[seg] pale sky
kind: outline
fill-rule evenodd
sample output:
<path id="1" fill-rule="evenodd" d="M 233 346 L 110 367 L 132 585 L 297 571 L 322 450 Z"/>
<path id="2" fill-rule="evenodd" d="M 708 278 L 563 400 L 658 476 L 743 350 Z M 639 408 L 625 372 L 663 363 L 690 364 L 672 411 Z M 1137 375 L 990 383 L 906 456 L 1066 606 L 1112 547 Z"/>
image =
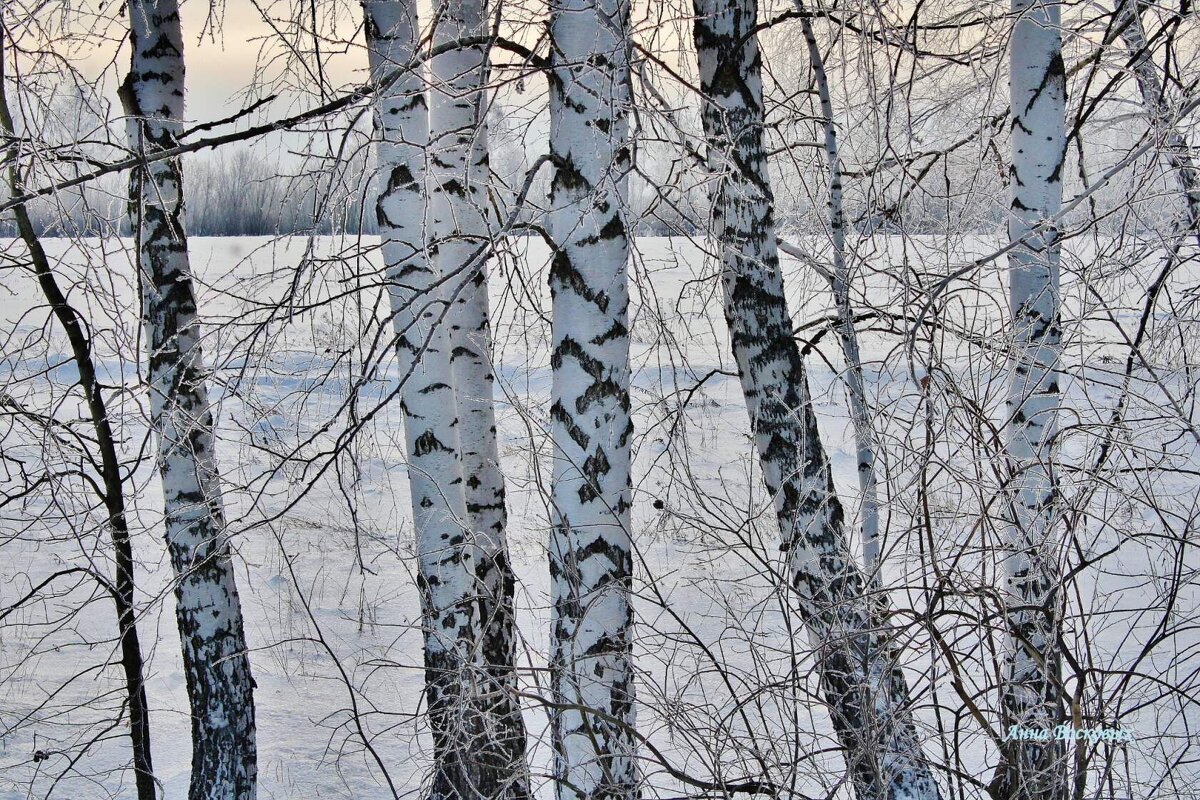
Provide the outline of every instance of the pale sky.
<path id="1" fill-rule="evenodd" d="M 181 4 L 186 64 L 187 115 L 189 122 L 202 122 L 227 116 L 245 105 L 239 94 L 255 82 L 278 80 L 284 73 L 282 57 L 288 51 L 282 37 L 295 35 L 278 23 L 274 31 L 259 8 L 280 19 L 286 15 L 295 0 L 226 0 L 220 29 L 214 33 L 204 28 L 211 4 L 206 0 L 186 0 Z M 74 51 L 73 62 L 89 81 L 94 81 L 112 104 L 116 102 L 115 88 L 129 67 L 126 20 L 116 4 L 109 2 L 96 14 L 105 20 L 100 24 L 79 22 L 93 33 L 88 46 Z M 366 82 L 366 58 L 358 25 L 361 14 L 350 16 L 349 11 L 358 9 L 358 3 L 335 2 L 343 12 L 336 29 L 337 36 L 345 40 L 328 59 L 327 78 L 333 92 L 351 83 Z M 329 14 L 336 4 L 330 0 L 317 0 L 318 14 Z M 303 108 L 316 102 L 315 96 L 303 100 L 291 95 Z M 311 53 L 311 37 L 301 45 Z M 324 18 L 322 27 L 327 29 L 329 20 Z M 315 88 L 317 81 L 304 81 Z"/>
<path id="2" fill-rule="evenodd" d="M 183 19 L 187 64 L 188 116 L 194 120 L 220 118 L 236 110 L 242 105 L 236 98 L 237 93 L 252 82 L 264 40 L 273 37 L 271 53 L 283 53 L 277 36 L 251 0 L 227 0 L 221 32 L 216 43 L 207 36 L 199 38 L 208 10 L 208 3 L 192 1 L 183 4 Z M 344 54 L 335 55 L 330 61 L 327 76 L 333 88 L 366 81 L 367 60 L 358 36 L 348 43 Z M 348 39 L 352 38 L 354 20 L 347 19 L 339 31 Z M 277 77 L 281 70 L 266 65 L 270 77 Z"/>
<path id="3" fill-rule="evenodd" d="M 271 38 L 270 52 L 277 56 L 284 52 L 279 36 L 263 18 L 260 7 L 279 17 L 283 17 L 294 3 L 290 0 L 226 0 L 222 31 L 215 44 L 209 37 L 199 38 L 208 12 L 209 2 L 190 0 L 182 5 L 187 64 L 188 117 L 195 122 L 226 116 L 243 105 L 233 97 L 251 82 L 264 42 Z M 358 3 L 320 0 L 318 14 L 330 14 L 335 7 L 341 11 L 336 34 L 343 42 L 328 61 L 327 79 L 333 90 L 366 80 L 366 55 L 358 25 L 361 19 Z M 680 18 L 679 7 L 691 0 L 635 0 L 634 26 L 643 42 L 656 41 L 665 60 L 675 65 L 679 58 L 679 37 L 671 21 Z M 538 22 L 545 16 L 538 13 L 539 0 L 522 3 L 521 17 Z M 266 65 L 268 78 L 277 78 L 281 72 L 280 63 Z M 422 19 L 427 19 L 429 2 L 419 2 Z M 510 35 L 532 43 L 532 36 L 509 31 Z M 306 37 L 305 47 L 311 49 L 311 38 Z M 536 30 L 542 27 L 535 22 L 528 30 Z M 325 17 L 322 28 L 328 28 L 330 20 Z M 118 64 L 124 69 L 126 55 Z M 517 4 L 509 7 L 517 14 Z"/>

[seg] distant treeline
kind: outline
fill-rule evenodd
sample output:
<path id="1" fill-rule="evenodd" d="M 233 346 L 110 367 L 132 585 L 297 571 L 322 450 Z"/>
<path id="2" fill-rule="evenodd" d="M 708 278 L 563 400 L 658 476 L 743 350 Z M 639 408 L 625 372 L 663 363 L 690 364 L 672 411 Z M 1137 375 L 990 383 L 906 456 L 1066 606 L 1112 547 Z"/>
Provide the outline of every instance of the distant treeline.
<path id="1" fill-rule="evenodd" d="M 188 160 L 185 164 L 186 207 L 185 218 L 189 236 L 277 235 L 376 232 L 373 214 L 361 214 L 363 193 L 369 181 L 364 164 L 349 165 L 334 172 L 296 170 L 284 175 L 277 165 L 258 156 L 256 152 L 248 149 Z M 30 216 L 40 236 L 67 236 L 130 235 L 124 176 L 107 176 L 82 190 L 75 188 L 30 202 Z M 15 236 L 17 231 L 11 214 L 0 217 L 0 235 Z"/>
<path id="2" fill-rule="evenodd" d="M 372 197 L 373 168 L 364 149 L 341 159 L 308 158 L 285 167 L 253 148 L 190 156 L 185 162 L 186 226 L 191 236 L 353 235 L 378 233 L 374 210 L 363 199 Z M 883 180 L 848 183 L 844 204 L 851 226 L 863 233 L 875 231 L 937 234 L 946 232 L 992 234 L 1002 231 L 1007 219 L 1007 188 L 1000 173 L 981 170 L 966 157 L 947 159 L 941 179 L 914 191 L 901 181 L 896 189 Z M 642 162 L 630 181 L 631 222 L 637 234 L 655 236 L 694 235 L 704 230 L 708 214 L 707 187 L 700 176 L 679 168 L 670 150 L 650 144 L 640 149 Z M 125 175 L 109 175 L 99 180 L 30 202 L 29 213 L 39 235 L 50 237 L 129 235 Z M 784 230 L 812 231 L 823 210 L 823 197 L 815 197 L 801 174 L 806 165 L 778 164 L 776 207 Z M 498 174 L 492 199 L 501 217 L 506 219 L 531 157 L 504 142 L 493 154 L 492 163 Z M 1146 172 L 1161 173 L 1161 165 L 1148 162 L 1102 188 L 1095 196 L 1104 201 L 1141 186 L 1141 192 L 1166 180 L 1158 176 L 1147 181 Z M 1168 192 L 1162 192 L 1161 213 L 1132 219 L 1119 215 L 1094 222 L 1103 233 L 1112 228 L 1154 229 L 1177 214 Z M 540 227 L 547 202 L 548 170 L 542 170 L 517 218 L 522 223 Z M 0 214 L 0 237 L 18 235 L 12 214 Z M 1069 193 L 1083 187 L 1069 184 Z"/>

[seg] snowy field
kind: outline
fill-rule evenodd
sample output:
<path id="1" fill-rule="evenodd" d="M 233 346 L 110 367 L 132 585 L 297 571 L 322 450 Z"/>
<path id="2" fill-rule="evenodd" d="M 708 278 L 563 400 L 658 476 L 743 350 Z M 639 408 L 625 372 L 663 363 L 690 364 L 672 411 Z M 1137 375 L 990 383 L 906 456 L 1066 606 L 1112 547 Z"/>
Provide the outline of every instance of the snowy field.
<path id="1" fill-rule="evenodd" d="M 221 431 L 219 449 L 257 691 L 260 798 L 381 798 L 417 796 L 431 750 L 422 718 L 421 640 L 400 418 L 374 239 L 269 240 L 196 238 L 191 243 Z M 708 782 L 767 772 L 811 797 L 834 790 L 841 770 L 802 633 L 787 613 L 775 529 L 756 469 L 740 387 L 731 363 L 713 265 L 698 241 L 639 238 L 633 273 L 634 540 L 637 545 L 639 725 L 646 739 L 646 796 L 674 797 L 687 788 L 661 764 Z M 1195 378 L 1180 367 L 1197 342 L 1195 328 L 1164 325 L 1146 341 L 1147 362 L 1125 382 L 1122 371 L 1151 264 L 1129 270 L 1095 241 L 1070 243 L 1064 287 L 1067 336 L 1062 461 L 1072 565 L 1088 562 L 1070 581 L 1068 636 L 1090 678 L 1078 709 L 1133 732 L 1135 742 L 1096 750 L 1129 796 L 1196 796 L 1197 690 L 1198 557 L 1178 544 L 1198 531 Z M 987 622 L 1003 467 L 996 436 L 1005 390 L 1002 261 L 983 265 L 925 305 L 926 286 L 995 248 L 995 242 L 877 237 L 858 244 L 859 283 L 882 314 L 860 326 L 881 451 L 885 577 L 931 758 L 949 767 L 957 791 L 973 792 L 994 752 L 971 705 L 994 725 L 996 641 Z M 94 582 L 66 578 L 54 600 L 24 605 L 0 621 L 0 798 L 98 798 L 131 794 L 126 726 L 113 720 L 122 703 L 118 668 L 101 666 L 113 657 L 113 609 Z M 142 643 L 147 650 L 154 764 L 170 800 L 187 796 L 189 731 L 166 553 L 158 534 L 159 492 L 147 459 L 134 273 L 120 242 L 47 240 L 72 301 L 89 319 L 106 384 L 127 386 L 112 401 L 131 478 Z M 492 272 L 498 410 L 518 592 L 527 716 L 539 797 L 549 797 L 549 744 L 541 696 L 548 639 L 547 509 L 548 493 L 549 304 L 542 246 L 522 239 Z M 0 399 L 4 407 L 0 476 L 8 493 L 43 465 L 66 472 L 80 459 L 17 412 L 56 403 L 59 418 L 79 418 L 68 351 L 28 275 L 6 268 L 0 293 Z M 110 546 L 96 518 L 81 523 L 82 483 L 69 475 L 0 508 L 0 613 L 54 571 L 85 564 L 111 576 Z M 853 521 L 858 487 L 837 339 L 825 332 L 808 356 L 813 394 L 839 491 Z M 833 305 L 818 277 L 789 260 L 786 278 L 799 335 L 812 340 Z M 1088 471 L 1108 434 L 1106 422 L 1124 390 L 1135 441 L 1119 437 L 1102 482 Z M 1176 278 L 1195 286 L 1195 269 Z"/>

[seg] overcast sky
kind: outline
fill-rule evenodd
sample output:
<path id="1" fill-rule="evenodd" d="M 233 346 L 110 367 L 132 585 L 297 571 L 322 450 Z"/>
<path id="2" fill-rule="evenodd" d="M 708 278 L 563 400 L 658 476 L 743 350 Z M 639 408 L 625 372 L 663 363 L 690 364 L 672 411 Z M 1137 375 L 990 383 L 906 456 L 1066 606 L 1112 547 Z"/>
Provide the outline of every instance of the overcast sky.
<path id="1" fill-rule="evenodd" d="M 183 20 L 187 65 L 187 115 L 191 121 L 203 121 L 227 116 L 243 105 L 236 95 L 253 81 L 256 66 L 266 69 L 268 78 L 277 78 L 281 71 L 279 63 L 262 64 L 261 53 L 265 42 L 269 42 L 269 53 L 278 56 L 284 52 L 280 36 L 263 17 L 262 7 L 273 17 L 284 17 L 295 4 L 290 0 L 226 0 L 222 25 L 215 42 L 209 35 L 201 36 L 210 5 L 203 0 L 183 2 Z M 336 6 L 343 15 L 338 24 L 338 36 L 348 41 L 330 54 L 326 76 L 332 89 L 367 81 L 367 60 L 359 26 L 361 19 L 357 4 L 320 0 L 317 13 L 328 14 Z M 678 38 L 671 23 L 663 24 L 663 17 L 679 19 L 678 3 L 670 0 L 635 1 L 634 27 L 643 43 L 653 39 L 667 62 L 678 62 Z M 538 13 L 538 0 L 511 6 L 511 20 L 518 16 L 533 23 L 529 30 L 541 31 L 544 15 Z M 112 63 L 114 47 L 110 46 L 90 60 L 96 68 Z M 122 76 L 128 64 L 128 53 L 124 48 L 115 64 Z M 428 18 L 430 2 L 420 0 L 418 6 L 423 20 Z M 328 28 L 329 19 L 323 19 L 322 29 Z M 311 50 L 311 38 L 303 45 Z M 305 81 L 311 87 L 316 82 Z"/>
<path id="2" fill-rule="evenodd" d="M 232 0 L 226 4 L 222 29 L 216 42 L 207 37 L 199 38 L 207 12 L 207 3 L 193 2 L 184 3 L 183 20 L 187 62 L 188 117 L 198 121 L 222 117 L 242 107 L 235 94 L 251 83 L 265 39 L 273 38 L 271 52 L 281 53 L 278 37 L 249 0 Z M 331 86 L 336 88 L 350 82 L 366 81 L 366 54 L 356 36 L 350 47 L 330 60 L 328 75 Z M 343 33 L 349 38 L 352 32 L 351 22 L 347 22 Z M 277 76 L 279 71 L 266 65 L 272 76 Z"/>

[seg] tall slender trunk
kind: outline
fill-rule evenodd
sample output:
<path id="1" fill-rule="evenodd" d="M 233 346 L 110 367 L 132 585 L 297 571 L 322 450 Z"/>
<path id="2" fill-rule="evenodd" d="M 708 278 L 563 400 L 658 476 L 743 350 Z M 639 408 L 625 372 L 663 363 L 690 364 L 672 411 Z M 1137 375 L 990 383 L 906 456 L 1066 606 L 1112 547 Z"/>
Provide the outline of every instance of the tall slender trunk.
<path id="1" fill-rule="evenodd" d="M 909 708 L 908 690 L 887 638 L 873 612 L 866 581 L 853 556 L 844 529 L 843 510 L 834 490 L 830 465 L 820 440 L 803 361 L 794 338 L 779 265 L 772 194 L 763 144 L 764 115 L 759 47 L 754 31 L 757 14 L 756 0 L 694 0 L 696 19 L 694 31 L 703 94 L 708 100 L 702 111 L 712 182 L 713 230 L 720 245 L 725 314 L 766 485 L 772 497 L 788 561 L 795 601 L 816 652 L 818 674 L 859 800 L 882 798 L 938 798 L 938 789 L 923 754 Z"/>
<path id="2" fill-rule="evenodd" d="M 1131 70 L 1135 77 L 1151 129 L 1160 136 L 1163 143 L 1162 155 L 1175 174 L 1179 188 L 1183 196 L 1189 230 L 1200 236 L 1196 230 L 1200 223 L 1200 172 L 1195 163 L 1186 139 L 1174 120 L 1174 111 L 1152 58 L 1141 16 L 1145 4 L 1139 0 L 1117 0 L 1115 24 L 1129 52 Z"/>
<path id="3" fill-rule="evenodd" d="M 1052 450 L 1059 402 L 1058 363 L 1062 343 L 1059 297 L 1059 231 L 1052 221 L 1061 209 L 1066 89 L 1060 34 L 1060 8 L 1055 0 L 1012 0 L 1014 23 L 1011 40 L 1012 190 L 1008 237 L 1016 245 L 1009 255 L 1009 288 L 1013 333 L 1006 444 L 1014 475 L 1011 490 L 1011 518 L 1005 543 L 1005 579 L 1002 587 L 1010 639 L 1001 692 L 1002 726 L 1049 730 L 1062 719 L 1058 640 L 1058 549 L 1053 527 L 1056 490 L 1052 467 Z M 991 788 L 994 797 L 1045 800 L 1067 794 L 1065 747 L 1053 738 L 1049 742 L 1005 740 Z"/>
<path id="4" fill-rule="evenodd" d="M 177 614 L 192 721 L 192 770 L 189 796 L 193 800 L 249 800 L 255 796 L 256 756 L 253 686 L 215 456 L 214 420 L 208 397 L 183 216 L 182 161 L 172 157 L 133 170 L 130 187 L 130 210 L 136 242 L 147 341 L 151 423 L 158 441 L 157 463 L 164 494 L 166 540 L 176 579 Z M 132 68 L 120 91 L 126 114 L 130 149 L 140 154 L 175 147 L 181 130 L 184 99 L 184 56 L 177 0 L 128 0 L 132 51 Z"/>
<path id="5" fill-rule="evenodd" d="M 466 514 L 474 546 L 474 564 L 480 583 L 479 611 L 483 628 L 482 651 L 486 680 L 480 687 L 483 711 L 489 718 L 475 754 L 482 772 L 479 790 L 484 797 L 527 798 L 530 792 L 525 748 L 526 738 L 515 677 L 516 639 L 514 608 L 515 581 L 507 546 L 504 482 L 500 467 L 494 403 L 486 259 L 481 255 L 490 245 L 489 185 L 490 179 L 487 120 L 487 49 L 481 44 L 448 50 L 431 59 L 429 257 L 436 261 L 438 274 L 453 277 L 452 286 L 461 286 L 450 310 L 450 359 L 458 417 L 459 450 Z M 462 39 L 487 35 L 489 28 L 484 0 L 445 0 L 435 12 L 432 46 L 447 46 Z"/>
<path id="6" fill-rule="evenodd" d="M 877 581 L 880 555 L 879 528 L 879 507 L 876 468 L 876 447 L 869 405 L 867 401 L 861 355 L 850 299 L 850 277 L 846 254 L 842 175 L 832 101 L 824 60 L 809 17 L 803 15 L 800 21 L 818 94 L 829 175 L 828 207 L 830 235 L 833 247 L 833 272 L 831 276 L 831 286 L 836 308 L 838 333 L 846 363 L 846 380 L 856 445 L 857 471 L 862 499 L 862 551 L 864 567 L 871 578 Z M 797 9 L 803 14 L 806 10 L 802 0 L 796 0 Z"/>
<path id="7" fill-rule="evenodd" d="M 549 550 L 553 605 L 551 676 L 554 701 L 551 718 L 558 800 L 627 800 L 639 795 L 634 739 L 635 710 L 631 647 L 632 640 L 630 504 L 631 439 L 627 264 L 629 240 L 623 215 L 631 158 L 627 116 L 629 101 L 629 0 L 551 0 L 550 151 L 555 168 L 551 186 L 550 232 L 555 244 L 550 273 L 552 300 L 552 434 L 555 456 L 552 478 L 552 527 Z"/>
<path id="8" fill-rule="evenodd" d="M 20 237 L 28 249 L 39 287 L 66 334 L 78 372 L 78 382 L 84 393 L 100 459 L 102 499 L 107 515 L 107 524 L 113 545 L 116 572 L 112 594 L 117 618 L 122 668 L 130 717 L 130 731 L 137 800 L 155 800 L 148 705 L 144 680 L 144 664 L 136 623 L 134 564 L 125 506 L 124 487 L 111 422 L 92 356 L 91 344 L 83 322 L 60 288 L 47 255 L 36 233 L 25 203 L 18 203 L 13 209 Z M 15 126 L 7 99 L 4 31 L 0 29 L 0 125 L 5 136 L 15 137 Z M 15 143 L 6 153 L 9 186 L 12 196 L 19 197 L 26 192 L 21 176 L 19 147 Z"/>
<path id="9" fill-rule="evenodd" d="M 397 359 L 403 382 L 402 409 L 418 561 L 418 586 L 422 601 L 426 694 L 435 761 L 430 800 L 488 797 L 493 788 L 478 756 L 489 731 L 479 703 L 488 680 L 482 665 L 483 614 L 475 551 L 467 520 L 459 448 L 458 422 L 452 370 L 447 286 L 457 283 L 441 273 L 425 246 L 425 231 L 433 216 L 426 195 L 426 150 L 429 140 L 429 116 L 422 70 L 416 66 L 419 31 L 415 0 L 364 2 L 365 27 L 372 81 L 403 71 L 377 97 L 375 112 L 376 148 L 380 169 L 376 207 L 397 344 Z"/>

